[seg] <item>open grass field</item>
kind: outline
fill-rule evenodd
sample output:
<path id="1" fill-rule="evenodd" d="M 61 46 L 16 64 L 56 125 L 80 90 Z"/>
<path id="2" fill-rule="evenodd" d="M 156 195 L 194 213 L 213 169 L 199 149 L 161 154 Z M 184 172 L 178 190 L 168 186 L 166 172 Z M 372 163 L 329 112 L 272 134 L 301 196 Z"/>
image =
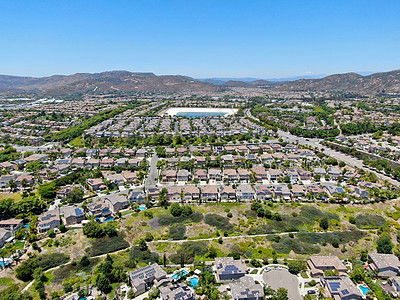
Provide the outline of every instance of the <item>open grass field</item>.
<path id="1" fill-rule="evenodd" d="M 19 193 L 0 193 L 0 200 L 11 199 L 15 202 L 21 201 L 22 199 L 22 195 Z"/>

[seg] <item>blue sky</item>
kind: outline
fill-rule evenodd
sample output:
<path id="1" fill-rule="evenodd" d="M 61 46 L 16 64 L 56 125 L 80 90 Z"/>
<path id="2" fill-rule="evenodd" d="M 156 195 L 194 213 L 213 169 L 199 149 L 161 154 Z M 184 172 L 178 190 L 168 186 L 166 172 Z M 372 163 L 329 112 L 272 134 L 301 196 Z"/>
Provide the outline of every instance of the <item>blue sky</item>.
<path id="1" fill-rule="evenodd" d="M 292 76 L 308 74 L 325 74 L 351 72 L 384 71 L 400 68 L 400 6 L 398 1 L 370 1 L 366 0 L 354 1 L 303 0 L 251 1 L 197 0 L 167 1 L 137 0 L 125 1 L 111 0 L 23 1 L 0 1 L 0 74 L 43 76 L 55 74 L 70 74 L 78 72 L 99 72 L 109 70 L 122 70 L 186 75 L 198 78 L 207 77 L 252 77 L 267 78 Z"/>

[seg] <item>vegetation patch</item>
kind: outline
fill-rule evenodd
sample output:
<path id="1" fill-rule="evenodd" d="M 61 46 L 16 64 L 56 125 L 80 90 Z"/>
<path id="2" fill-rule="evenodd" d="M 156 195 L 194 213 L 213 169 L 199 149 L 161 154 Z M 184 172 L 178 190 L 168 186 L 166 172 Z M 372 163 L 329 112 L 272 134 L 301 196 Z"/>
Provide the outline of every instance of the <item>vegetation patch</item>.
<path id="1" fill-rule="evenodd" d="M 187 216 L 182 215 L 175 217 L 171 215 L 162 215 L 157 218 L 157 222 L 161 225 L 166 226 L 175 224 L 180 223 L 186 223 L 193 222 L 198 223 L 202 221 L 203 220 L 203 216 L 204 215 L 199 212 L 193 212 L 191 215 Z"/>
<path id="2" fill-rule="evenodd" d="M 205 223 L 211 226 L 213 226 L 220 230 L 225 231 L 232 231 L 233 227 L 233 225 L 229 222 L 229 218 L 225 217 L 215 214 L 207 214 L 205 218 Z"/>
<path id="3" fill-rule="evenodd" d="M 386 224 L 386 220 L 382 216 L 370 214 L 360 214 L 355 217 L 355 224 L 358 228 L 365 229 L 376 229 Z"/>
<path id="4" fill-rule="evenodd" d="M 90 255 L 88 256 L 96 256 L 104 254 L 113 252 L 127 248 L 130 246 L 128 242 L 124 240 L 124 236 L 121 232 L 116 236 L 107 236 L 100 238 L 94 239 L 90 241 L 91 245 L 92 246 L 84 250 Z"/>
<path id="5" fill-rule="evenodd" d="M 169 256 L 170 261 L 174 263 L 175 264 L 179 264 L 183 262 L 187 264 L 188 263 L 193 263 L 196 256 L 203 256 L 207 254 L 209 250 L 208 246 L 206 242 L 186 242 L 181 245 L 181 246 L 177 251 L 177 253 Z"/>
<path id="6" fill-rule="evenodd" d="M 364 232 L 357 230 L 347 231 L 341 232 L 339 231 L 326 233 L 306 232 L 301 232 L 297 233 L 297 236 L 301 242 L 312 244 L 325 244 L 329 243 L 332 244 L 336 240 L 342 244 L 347 243 L 353 241 L 357 241 L 365 236 Z"/>
<path id="7" fill-rule="evenodd" d="M 175 225 L 174 225 L 169 228 L 169 234 L 168 232 L 169 237 L 175 240 L 180 240 L 185 239 L 185 235 L 186 229 L 185 225 L 179 224 Z"/>
<path id="8" fill-rule="evenodd" d="M 272 246 L 277 252 L 282 253 L 288 254 L 291 250 L 298 254 L 316 254 L 320 252 L 321 250 L 319 246 L 306 243 L 305 243 L 298 239 L 294 238 L 286 237 L 287 236 L 280 238 L 279 242 L 276 242 L 272 244 Z"/>
<path id="9" fill-rule="evenodd" d="M 33 279 L 33 274 L 36 269 L 40 268 L 44 271 L 57 266 L 67 263 L 69 260 L 69 256 L 65 254 L 61 253 L 52 253 L 48 254 L 34 256 L 25 261 L 24 260 L 16 270 L 16 277 L 23 281 L 28 281 Z"/>

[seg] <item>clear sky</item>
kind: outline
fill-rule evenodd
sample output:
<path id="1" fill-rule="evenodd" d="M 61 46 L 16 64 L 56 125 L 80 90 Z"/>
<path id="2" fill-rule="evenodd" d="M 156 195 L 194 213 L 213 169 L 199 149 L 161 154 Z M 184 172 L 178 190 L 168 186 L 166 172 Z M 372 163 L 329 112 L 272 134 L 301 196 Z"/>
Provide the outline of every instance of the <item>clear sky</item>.
<path id="1" fill-rule="evenodd" d="M 296 0 L 253 1 L 195 0 L 168 1 L 138 0 L 123 1 L 113 0 L 61 0 L 39 1 L 0 0 L 0 74 L 43 76 L 55 74 L 70 74 L 78 72 L 99 72 L 109 70 L 124 70 L 162 74 L 181 74 L 198 78 L 207 77 L 252 77 L 265 78 L 294 76 L 308 74 L 325 74 L 349 72 L 384 71 L 400 68 L 400 4 L 398 0 L 362 0 L 358 1 Z"/>

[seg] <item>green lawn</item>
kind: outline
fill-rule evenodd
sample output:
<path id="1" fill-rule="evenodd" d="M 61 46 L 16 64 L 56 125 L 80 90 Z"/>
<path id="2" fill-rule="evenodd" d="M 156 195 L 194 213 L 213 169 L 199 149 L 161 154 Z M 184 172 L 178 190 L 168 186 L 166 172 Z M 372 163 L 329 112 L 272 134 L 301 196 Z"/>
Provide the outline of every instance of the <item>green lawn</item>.
<path id="1" fill-rule="evenodd" d="M 15 202 L 17 202 L 23 199 L 22 198 L 22 197 L 20 193 L 0 193 L 0 200 L 11 199 Z"/>
<path id="2" fill-rule="evenodd" d="M 133 211 L 132 210 L 128 210 L 121 213 L 122 217 L 123 216 L 133 213 Z"/>
<path id="3" fill-rule="evenodd" d="M 70 142 L 71 147 L 72 146 L 79 147 L 83 146 L 83 144 L 82 137 L 80 136 L 76 138 Z"/>

